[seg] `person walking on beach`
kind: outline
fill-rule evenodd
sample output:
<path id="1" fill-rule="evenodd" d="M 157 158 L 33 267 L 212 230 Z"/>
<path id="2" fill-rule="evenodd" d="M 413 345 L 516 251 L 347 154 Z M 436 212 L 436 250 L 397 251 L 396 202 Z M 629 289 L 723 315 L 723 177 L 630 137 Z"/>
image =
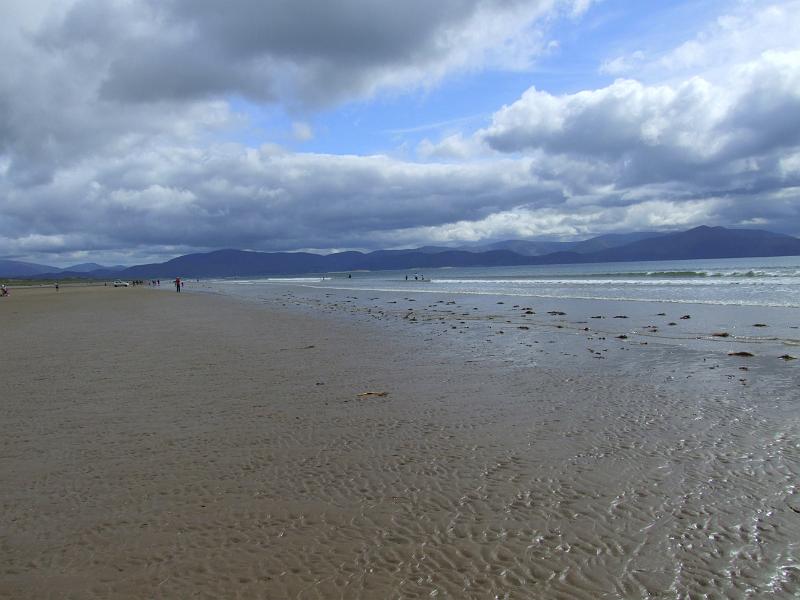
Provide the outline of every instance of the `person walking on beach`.
<path id="1" fill-rule="evenodd" d="M 181 279 L 178 277 L 176 277 L 175 282 L 176 288 L 176 292 L 180 293 L 181 291 Z"/>
<path id="2" fill-rule="evenodd" d="M 59 292 L 59 283 L 57 282 L 55 282 L 55 288 L 56 292 Z"/>

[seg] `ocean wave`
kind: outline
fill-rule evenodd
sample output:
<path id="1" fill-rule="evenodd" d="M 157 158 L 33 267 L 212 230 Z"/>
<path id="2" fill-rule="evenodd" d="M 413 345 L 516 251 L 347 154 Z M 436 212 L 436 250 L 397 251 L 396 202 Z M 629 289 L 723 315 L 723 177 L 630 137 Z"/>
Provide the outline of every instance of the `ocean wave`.
<path id="1" fill-rule="evenodd" d="M 319 283 L 324 280 L 321 276 L 319 277 L 286 277 L 282 278 L 268 277 L 253 279 L 211 279 L 207 281 L 211 283 L 239 285 L 256 285 L 272 283 Z M 329 280 L 330 276 L 324 279 Z"/>
<path id="2" fill-rule="evenodd" d="M 644 287 L 710 287 L 733 286 L 800 286 L 800 281 L 796 278 L 776 278 L 766 281 L 751 278 L 737 279 L 705 278 L 701 277 L 690 279 L 666 278 L 642 278 L 637 279 L 631 278 L 557 278 L 527 279 L 449 279 L 433 278 L 431 282 L 446 285 L 460 285 L 521 287 L 528 286 L 569 286 Z"/>
<path id="3" fill-rule="evenodd" d="M 558 273 L 537 275 L 535 279 L 528 275 L 513 275 L 488 278 L 475 277 L 463 279 L 435 278 L 436 281 L 455 281 L 472 283 L 489 282 L 499 283 L 527 281 L 562 281 L 607 279 L 614 280 L 649 279 L 655 278 L 678 279 L 713 278 L 800 278 L 800 269 L 784 269 L 718 270 L 682 270 L 630 271 L 593 273 L 586 272 L 578 273 Z"/>
<path id="4" fill-rule="evenodd" d="M 296 282 L 300 287 L 322 290 L 328 290 L 396 293 L 451 294 L 469 296 L 485 296 L 562 299 L 618 301 L 642 303 L 693 304 L 728 306 L 751 306 L 785 308 L 800 308 L 795 295 L 791 299 L 777 300 L 772 298 L 768 300 L 752 297 L 734 299 L 728 298 L 716 298 L 712 299 L 692 297 L 682 298 L 647 297 L 635 297 L 624 295 L 614 295 L 615 290 L 608 290 L 612 294 L 589 294 L 565 290 L 560 293 L 550 293 L 539 290 L 484 290 L 465 288 L 418 287 L 413 289 L 400 285 L 396 286 L 386 285 L 394 282 L 373 280 L 371 286 L 367 280 L 361 280 L 358 285 L 349 286 L 333 285 L 321 285 L 319 281 L 313 282 Z"/>

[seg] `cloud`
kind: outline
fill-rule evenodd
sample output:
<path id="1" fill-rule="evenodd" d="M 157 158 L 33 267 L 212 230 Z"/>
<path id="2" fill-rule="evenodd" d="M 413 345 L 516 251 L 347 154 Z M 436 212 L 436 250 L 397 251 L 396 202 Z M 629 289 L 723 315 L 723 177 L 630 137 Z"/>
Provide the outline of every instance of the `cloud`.
<path id="1" fill-rule="evenodd" d="M 314 135 L 312 127 L 308 123 L 304 122 L 294 122 L 292 125 L 292 133 L 293 137 L 296 141 L 303 142 L 313 139 Z"/>
<path id="2" fill-rule="evenodd" d="M 58 168 L 67 168 L 85 156 L 113 152 L 122 157 L 129 146 L 196 139 L 236 124 L 228 104 L 231 98 L 244 97 L 257 104 L 274 104 L 293 110 L 336 106 L 340 102 L 368 98 L 383 90 L 404 90 L 435 85 L 450 73 L 488 68 L 528 68 L 544 40 L 538 25 L 555 12 L 572 10 L 568 0 L 454 0 L 405 2 L 345 0 L 334 1 L 230 0 L 221 11 L 219 2 L 207 0 L 7 0 L 0 23 L 0 157 L 10 160 L 7 176 L 24 186 L 46 182 Z"/>
<path id="3" fill-rule="evenodd" d="M 437 142 L 432 142 L 426 138 L 421 141 L 417 147 L 417 154 L 424 159 L 449 160 L 463 160 L 472 158 L 485 153 L 485 148 L 473 138 L 469 137 L 465 137 L 460 133 L 456 133 L 448 136 Z"/>
<path id="4" fill-rule="evenodd" d="M 101 0 L 77 0 L 37 34 L 40 46 L 51 51 L 94 53 L 101 73 L 100 97 L 121 102 L 146 102 L 201 99 L 235 93 L 257 101 L 279 101 L 308 106 L 329 106 L 343 100 L 368 96 L 383 88 L 429 85 L 453 70 L 479 68 L 488 64 L 509 68 L 528 67 L 543 40 L 533 25 L 562 5 L 571 11 L 573 3 L 554 0 L 507 0 L 497 3 L 486 0 L 410 0 L 400 3 L 388 0 L 320 2 L 316 0 L 281 1 L 229 0 L 222 11 L 215 0 L 140 0 L 126 3 Z"/>
<path id="5" fill-rule="evenodd" d="M 178 246 L 198 248 L 239 247 L 276 250 L 303 247 L 370 247 L 390 239 L 392 229 L 440 224 L 463 218 L 483 218 L 495 211 L 540 198 L 542 202 L 559 200 L 557 186 L 531 178 L 526 163 L 502 160 L 481 165 L 412 164 L 382 156 L 365 157 L 288 153 L 269 146 L 257 150 L 233 144 L 203 149 L 169 147 L 128 156 L 123 169 L 113 158 L 93 161 L 92 167 L 40 186 L 18 190 L 0 189 L 11 194 L 0 223 L 0 254 L 20 254 L 34 249 L 31 243 L 14 242 L 42 234 L 40 252 L 62 251 L 143 246 Z"/>
<path id="6" fill-rule="evenodd" d="M 730 193 L 745 189 L 769 189 L 779 183 L 781 158 L 800 147 L 800 51 L 786 52 L 765 52 L 755 60 L 731 67 L 724 85 L 696 76 L 675 84 L 647 85 L 634 80 L 619 80 L 602 89 L 557 96 L 531 88 L 517 102 L 498 111 L 489 126 L 477 134 L 478 138 L 500 153 L 541 151 L 545 153 L 603 162 L 616 172 L 615 185 L 623 187 L 673 181 L 683 182 L 687 187 L 725 189 Z"/>
<path id="7" fill-rule="evenodd" d="M 463 220 L 438 226 L 417 228 L 395 232 L 398 240 L 414 241 L 423 238 L 435 243 L 467 241 L 478 241 L 486 239 L 521 239 L 541 236 L 554 237 L 582 237 L 610 232 L 641 230 L 671 230 L 690 227 L 717 217 L 722 203 L 717 199 L 686 202 L 652 201 L 614 207 L 597 204 L 571 208 L 547 207 L 543 208 L 523 207 L 497 212 L 479 220 Z"/>
<path id="8" fill-rule="evenodd" d="M 269 141 L 258 147 L 226 141 L 244 117 L 233 109 L 242 97 L 253 107 L 277 105 L 290 114 L 293 141 L 313 140 L 308 111 L 389 91 L 422 88 L 445 81 L 449 74 L 486 69 L 527 69 L 550 44 L 543 29 L 556 14 L 576 19 L 590 6 L 586 1 L 468 0 L 392 3 L 231 0 L 222 12 L 212 0 L 73 0 L 57 2 L 10 0 L 0 30 L 0 256 L 67 260 L 106 256 L 115 263 L 151 260 L 191 251 L 227 247 L 279 250 L 306 248 L 368 248 L 508 237 L 575 236 L 631 229 L 671 229 L 708 223 L 738 226 L 753 224 L 797 234 L 800 224 L 800 48 L 778 25 L 796 30 L 796 1 L 770 6 L 747 2 L 694 37 L 659 55 L 623 55 L 607 63 L 606 72 L 628 76 L 602 87 L 562 95 L 534 87 L 496 113 L 478 133 L 457 119 L 427 127 L 413 161 L 379 154 L 365 156 L 289 152 Z"/>
<path id="9" fill-rule="evenodd" d="M 766 52 L 784 52 L 796 50 L 798 46 L 795 32 L 800 26 L 800 0 L 785 0 L 777 2 L 753 2 L 749 0 L 737 0 L 726 7 L 726 11 L 701 28 L 695 36 L 667 49 L 640 49 L 615 56 L 602 62 L 599 72 L 617 76 L 632 77 L 649 83 L 674 79 L 678 80 L 701 74 L 708 79 L 723 83 L 730 66 L 751 61 L 756 57 Z M 648 40 L 638 40 L 646 44 Z"/>
<path id="10" fill-rule="evenodd" d="M 645 54 L 641 51 L 636 51 L 628 55 L 618 56 L 612 59 L 604 61 L 600 67 L 600 72 L 605 74 L 617 76 L 632 71 L 636 65 L 642 62 L 645 58 Z"/>

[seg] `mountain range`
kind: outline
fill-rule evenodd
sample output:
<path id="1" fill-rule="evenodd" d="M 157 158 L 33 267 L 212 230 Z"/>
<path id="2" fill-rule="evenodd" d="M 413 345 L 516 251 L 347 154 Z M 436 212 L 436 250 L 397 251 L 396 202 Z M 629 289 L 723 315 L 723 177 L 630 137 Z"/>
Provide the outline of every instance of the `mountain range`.
<path id="1" fill-rule="evenodd" d="M 128 267 L 123 265 L 107 266 L 100 265 L 96 263 L 82 263 L 63 268 L 27 262 L 0 259 L 0 277 L 18 277 L 23 278 L 38 277 L 42 275 L 48 276 L 63 273 L 73 276 L 81 274 L 104 272 L 117 272 L 123 270 Z"/>
<path id="2" fill-rule="evenodd" d="M 186 277 L 221 277 L 304 274 L 368 270 L 423 269 L 442 267 L 499 266 L 727 258 L 800 255 L 800 238 L 766 231 L 701 226 L 687 231 L 670 233 L 643 232 L 604 235 L 578 242 L 553 242 L 529 240 L 513 240 L 454 248 L 430 246 L 403 250 L 380 250 L 366 253 L 351 251 L 324 255 L 302 252 L 283 252 L 269 253 L 228 249 L 180 256 L 165 262 L 125 267 L 109 267 L 88 263 L 62 269 L 29 263 L 0 260 L 0 277 L 49 278 L 140 279 Z"/>

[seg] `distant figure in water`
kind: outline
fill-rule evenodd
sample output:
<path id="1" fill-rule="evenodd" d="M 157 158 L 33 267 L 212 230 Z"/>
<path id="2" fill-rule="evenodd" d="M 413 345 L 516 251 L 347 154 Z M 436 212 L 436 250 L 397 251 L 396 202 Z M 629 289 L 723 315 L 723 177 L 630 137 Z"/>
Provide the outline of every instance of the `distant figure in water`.
<path id="1" fill-rule="evenodd" d="M 182 283 L 179 277 L 177 277 L 174 282 L 176 286 L 176 292 L 180 293 L 181 289 L 181 283 Z"/>
<path id="2" fill-rule="evenodd" d="M 350 274 L 348 274 L 348 279 L 351 279 L 352 277 L 352 275 Z"/>
<path id="3" fill-rule="evenodd" d="M 405 278 L 406 281 L 408 281 L 408 275 L 406 275 Z"/>

